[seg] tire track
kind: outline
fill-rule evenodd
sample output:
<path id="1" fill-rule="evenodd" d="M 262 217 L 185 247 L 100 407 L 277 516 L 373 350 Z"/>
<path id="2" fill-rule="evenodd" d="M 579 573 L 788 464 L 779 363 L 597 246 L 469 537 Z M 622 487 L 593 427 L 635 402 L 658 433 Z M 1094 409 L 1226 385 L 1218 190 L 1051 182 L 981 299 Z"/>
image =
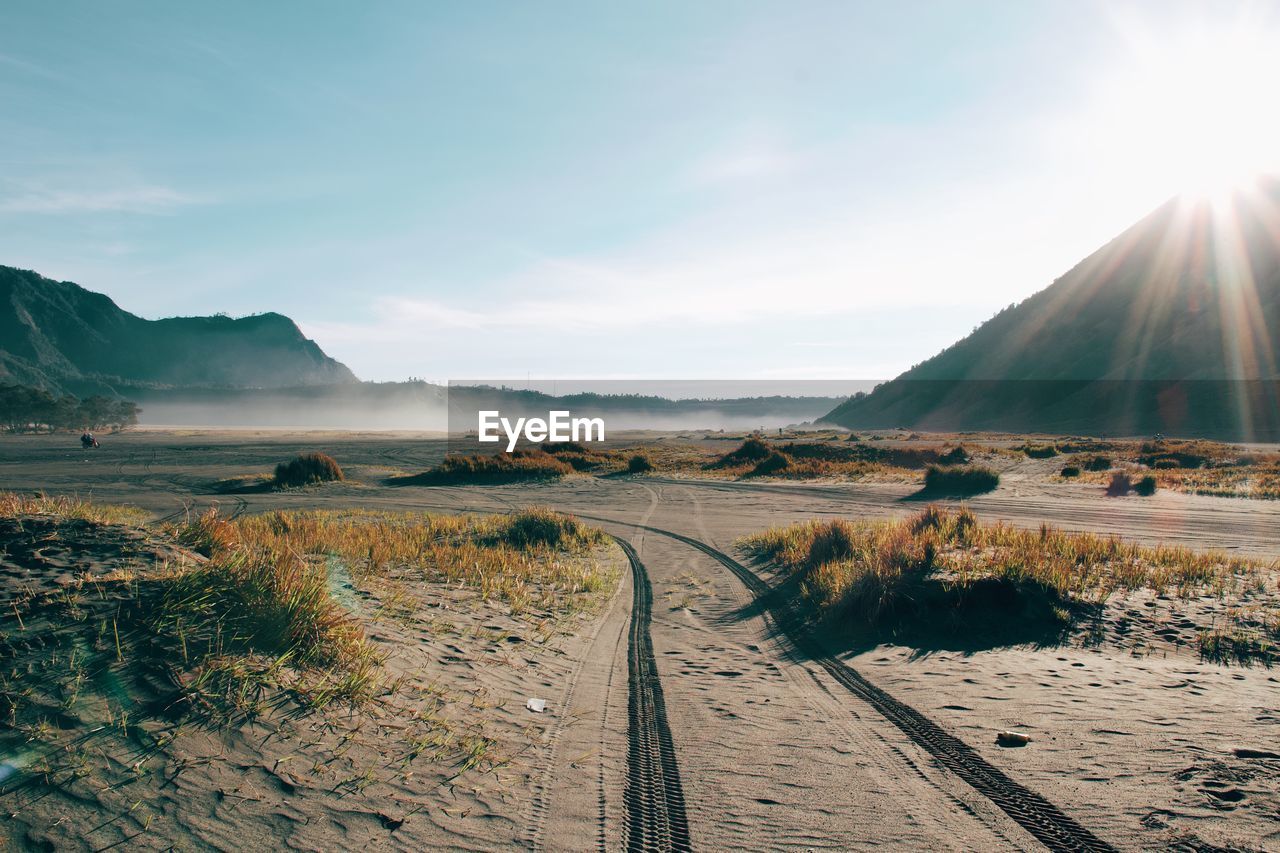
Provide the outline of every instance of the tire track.
<path id="1" fill-rule="evenodd" d="M 629 692 L 627 774 L 624 794 L 626 850 L 631 851 L 690 851 L 691 847 L 682 786 L 649 630 L 652 606 L 652 589 L 645 569 L 632 544 L 615 535 L 631 566 L 633 583 L 633 600 L 628 647 Z"/>
<path id="2" fill-rule="evenodd" d="M 797 649 L 822 668 L 838 683 L 877 711 L 915 743 L 998 807 L 1049 849 L 1055 851 L 1113 851 L 1114 847 L 1094 835 L 1039 794 L 1013 780 L 985 759 L 966 743 L 947 732 L 923 714 L 868 681 L 854 669 L 831 655 L 804 628 L 795 607 L 788 603 L 769 608 L 778 628 Z M 636 526 L 681 542 L 711 557 L 737 577 L 763 605 L 774 590 L 751 571 L 728 555 L 698 540 L 670 531 L 644 525 Z M 618 523 L 611 519 L 593 518 L 592 520 Z"/>

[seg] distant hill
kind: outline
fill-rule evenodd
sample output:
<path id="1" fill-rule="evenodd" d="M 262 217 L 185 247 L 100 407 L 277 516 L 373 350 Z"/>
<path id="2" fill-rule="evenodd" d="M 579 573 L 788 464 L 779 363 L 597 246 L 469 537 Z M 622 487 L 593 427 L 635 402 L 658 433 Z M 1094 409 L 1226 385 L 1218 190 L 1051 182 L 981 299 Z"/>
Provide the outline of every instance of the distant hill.
<path id="1" fill-rule="evenodd" d="M 477 429 L 479 410 L 499 410 L 504 418 L 547 417 L 550 410 L 568 410 L 576 416 L 603 416 L 610 431 L 639 429 L 694 430 L 774 428 L 816 419 L 838 402 L 838 398 L 813 396 L 795 397 L 775 396 L 726 399 L 670 399 L 657 396 L 589 393 L 555 396 L 532 391 L 486 386 L 445 386 L 419 382 L 365 382 L 345 385 L 253 390 L 233 389 L 158 390 L 126 387 L 123 392 L 142 406 L 144 425 L 353 429 L 448 430 L 459 433 Z"/>
<path id="2" fill-rule="evenodd" d="M 846 401 L 824 419 L 853 428 L 906 426 L 917 429 L 1000 429 L 1049 432 L 1209 434 L 1245 438 L 1280 437 L 1275 384 L 1280 372 L 1280 180 L 1268 179 L 1220 204 L 1177 198 L 1166 203 L 1039 293 L 1003 311 L 962 340 L 871 393 Z"/>
<path id="3" fill-rule="evenodd" d="M 223 316 L 147 320 L 121 309 L 108 297 L 70 282 L 53 281 L 30 271 L 0 266 L 0 383 L 18 383 L 57 392 L 94 393 L 115 391 L 123 386 L 165 388 L 270 388 L 358 382 L 348 367 L 329 357 L 286 316 L 270 313 L 235 319 Z"/>

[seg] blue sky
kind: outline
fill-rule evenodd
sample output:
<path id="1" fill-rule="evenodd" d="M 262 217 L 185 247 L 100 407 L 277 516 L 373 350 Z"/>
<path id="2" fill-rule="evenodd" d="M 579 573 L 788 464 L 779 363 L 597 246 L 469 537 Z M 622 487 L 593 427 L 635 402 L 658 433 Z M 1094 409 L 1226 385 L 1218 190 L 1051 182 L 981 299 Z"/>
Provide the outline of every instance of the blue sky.
<path id="1" fill-rule="evenodd" d="M 0 262 L 76 281 L 144 316 L 282 311 L 363 378 L 554 377 L 883 378 L 929 356 L 1005 305 L 1031 294 L 1213 164 L 1251 165 L 1257 150 L 1280 150 L 1271 125 L 1243 127 L 1258 149 L 1217 151 L 1219 135 L 1184 134 L 1188 69 L 1221 87 L 1256 77 L 1275 46 L 1276 18 L 1266 4 L 1007 2 L 311 3 L 9 2 L 0 16 Z"/>

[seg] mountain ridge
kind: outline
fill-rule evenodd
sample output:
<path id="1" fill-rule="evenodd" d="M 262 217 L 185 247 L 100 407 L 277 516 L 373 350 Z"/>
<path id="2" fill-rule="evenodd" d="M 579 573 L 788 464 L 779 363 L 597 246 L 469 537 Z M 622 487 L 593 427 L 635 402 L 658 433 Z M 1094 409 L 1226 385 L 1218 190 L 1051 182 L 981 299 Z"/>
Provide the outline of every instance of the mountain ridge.
<path id="1" fill-rule="evenodd" d="M 165 388 L 266 388 L 353 383 L 359 381 L 346 366 L 331 358 L 289 318 L 273 311 L 234 319 L 223 315 L 175 317 L 147 320 L 121 308 L 110 297 L 68 281 L 57 281 L 28 270 L 0 265 L 0 382 L 15 382 L 57 392 L 96 393 L 126 386 Z"/>
<path id="2" fill-rule="evenodd" d="M 957 342 L 868 394 L 851 399 L 825 416 L 828 421 L 853 428 L 903 426 L 921 429 L 1000 429 L 1040 431 L 1229 433 L 1243 438 L 1276 433 L 1275 381 L 1280 379 L 1280 365 L 1275 344 L 1280 337 L 1280 180 L 1266 177 L 1253 189 L 1217 203 L 1179 198 L 1169 200 L 1041 290 L 1001 312 Z M 1221 408 L 1242 410 L 1232 424 L 1222 416 Z"/>

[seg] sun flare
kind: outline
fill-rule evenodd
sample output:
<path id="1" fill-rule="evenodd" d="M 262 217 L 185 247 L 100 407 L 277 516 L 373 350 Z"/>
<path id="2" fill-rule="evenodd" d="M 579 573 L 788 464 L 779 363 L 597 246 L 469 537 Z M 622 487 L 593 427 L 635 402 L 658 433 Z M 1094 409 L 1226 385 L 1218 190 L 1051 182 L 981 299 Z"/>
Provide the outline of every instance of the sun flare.
<path id="1" fill-rule="evenodd" d="M 1267 172 L 1280 171 L 1280 112 L 1274 109 L 1274 87 L 1280 79 L 1280 34 L 1272 27 L 1241 21 L 1227 28 L 1187 27 L 1176 35 L 1129 32 L 1130 60 L 1099 80 L 1098 113 L 1089 128 L 1106 139 L 1114 167 L 1148 176 L 1176 192 L 1210 197 L 1219 196 Z"/>

